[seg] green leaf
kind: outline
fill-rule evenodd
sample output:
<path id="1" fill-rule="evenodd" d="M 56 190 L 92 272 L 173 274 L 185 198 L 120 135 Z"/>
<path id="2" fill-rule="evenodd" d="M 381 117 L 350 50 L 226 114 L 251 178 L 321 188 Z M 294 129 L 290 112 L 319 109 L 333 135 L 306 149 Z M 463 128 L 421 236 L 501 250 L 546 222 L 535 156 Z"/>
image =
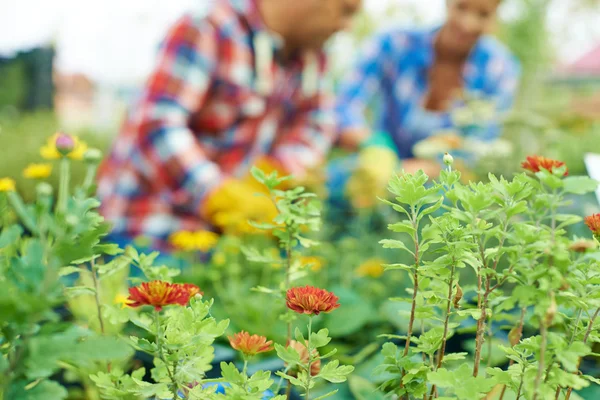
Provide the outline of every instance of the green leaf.
<path id="1" fill-rule="evenodd" d="M 443 360 L 443 362 L 448 362 L 455 361 L 464 360 L 465 358 L 468 354 L 467 352 L 460 352 L 458 353 L 453 353 L 445 354 Z"/>
<path id="2" fill-rule="evenodd" d="M 471 367 L 467 364 L 462 364 L 457 370 L 451 371 L 441 368 L 434 372 L 430 372 L 427 376 L 430 383 L 434 384 L 441 388 L 447 388 L 457 396 L 459 400 L 470 400 L 482 398 L 484 394 L 487 394 L 495 385 L 495 381 L 481 376 L 473 377 Z"/>
<path id="3" fill-rule="evenodd" d="M 409 253 L 414 256 L 414 252 L 409 249 L 408 248 L 405 243 L 399 240 L 388 239 L 384 239 L 379 242 L 385 249 L 399 249 L 407 251 Z"/>
<path id="4" fill-rule="evenodd" d="M 312 333 L 310 337 L 310 341 L 312 349 L 313 348 L 320 348 L 328 344 L 331 340 L 331 339 L 328 335 L 330 330 L 326 329 L 322 329 L 317 333 Z"/>
<path id="5" fill-rule="evenodd" d="M 64 267 L 60 268 L 59 272 L 59 276 L 66 276 L 74 273 L 78 273 L 82 270 L 78 267 L 70 266 L 66 266 L 68 267 Z"/>
<path id="6" fill-rule="evenodd" d="M 466 316 L 468 315 L 472 317 L 473 319 L 478 320 L 481 318 L 481 310 L 479 309 L 467 309 L 463 310 L 457 310 L 456 313 L 460 316 Z"/>
<path id="7" fill-rule="evenodd" d="M 301 363 L 300 355 L 296 350 L 291 347 L 285 347 L 281 345 L 276 343 L 275 345 L 275 349 L 279 358 L 291 366 L 296 365 Z"/>
<path id="8" fill-rule="evenodd" d="M 385 396 L 383 392 L 379 391 L 375 385 L 368 380 L 360 376 L 352 375 L 348 379 L 350 390 L 356 400 L 384 400 Z"/>
<path id="9" fill-rule="evenodd" d="M 263 184 L 265 183 L 266 177 L 265 173 L 260 169 L 254 166 L 251 169 L 251 173 L 254 178 L 259 182 Z"/>
<path id="10" fill-rule="evenodd" d="M 571 176 L 564 178 L 564 188 L 565 192 L 570 193 L 582 195 L 588 193 L 594 192 L 597 188 L 599 183 L 595 180 L 585 176 Z"/>
<path id="11" fill-rule="evenodd" d="M 277 375 L 289 381 L 294 385 L 297 386 L 304 387 L 304 382 L 303 382 L 297 378 L 294 377 L 284 373 L 285 372 L 279 371 L 277 371 L 276 374 Z"/>
<path id="12" fill-rule="evenodd" d="M 0 237 L 0 249 L 7 247 L 13 244 L 20 238 L 23 233 L 23 228 L 18 225 L 13 225 L 6 229 L 2 230 Z"/>
<path id="13" fill-rule="evenodd" d="M 234 384 L 243 384 L 244 378 L 238 370 L 233 363 L 221 362 L 220 366 L 222 375 L 226 382 Z"/>
<path id="14" fill-rule="evenodd" d="M 72 298 L 84 295 L 95 295 L 96 292 L 94 288 L 90 287 L 82 286 L 76 286 L 74 287 L 67 287 L 64 289 L 66 297 Z"/>
<path id="15" fill-rule="evenodd" d="M 336 394 L 339 390 L 337 389 L 332 391 L 331 391 L 326 394 L 320 396 L 314 399 L 315 400 L 321 400 L 332 396 Z"/>
<path id="16" fill-rule="evenodd" d="M 589 355 L 591 351 L 590 347 L 582 342 L 575 342 L 566 349 L 557 351 L 556 354 L 557 359 L 561 362 L 567 371 L 572 372 L 577 372 L 577 367 L 580 358 Z"/>
<path id="17" fill-rule="evenodd" d="M 415 231 L 415 229 L 410 221 L 401 221 L 401 222 L 390 224 L 388 226 L 388 230 L 390 230 L 397 233 L 406 233 L 410 235 L 414 235 Z"/>
<path id="18" fill-rule="evenodd" d="M 332 383 L 341 383 L 346 381 L 348 375 L 354 370 L 354 366 L 339 366 L 339 360 L 333 360 L 325 365 L 321 370 L 318 376 Z"/>
<path id="19" fill-rule="evenodd" d="M 8 393 L 6 393 L 6 399 L 33 400 L 62 400 L 68 398 L 68 393 L 66 389 L 57 382 L 49 380 L 45 380 L 33 386 L 27 385 L 26 382 L 19 382 L 8 389 Z"/>
<path id="20" fill-rule="evenodd" d="M 411 266 L 405 264 L 398 263 L 394 264 L 382 264 L 382 265 L 386 271 L 391 270 L 403 270 L 411 272 L 414 270 L 414 266 L 415 265 Z"/>

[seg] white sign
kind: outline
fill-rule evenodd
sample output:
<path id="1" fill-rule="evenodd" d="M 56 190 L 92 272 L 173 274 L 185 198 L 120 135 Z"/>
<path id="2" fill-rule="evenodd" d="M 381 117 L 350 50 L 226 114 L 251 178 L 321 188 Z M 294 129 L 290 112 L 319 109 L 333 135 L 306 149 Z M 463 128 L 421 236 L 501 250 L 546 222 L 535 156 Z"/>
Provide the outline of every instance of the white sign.
<path id="1" fill-rule="evenodd" d="M 585 153 L 584 160 L 589 176 L 597 181 L 600 181 L 600 154 L 590 153 Z M 599 203 L 600 203 L 600 186 L 596 191 L 596 195 Z"/>

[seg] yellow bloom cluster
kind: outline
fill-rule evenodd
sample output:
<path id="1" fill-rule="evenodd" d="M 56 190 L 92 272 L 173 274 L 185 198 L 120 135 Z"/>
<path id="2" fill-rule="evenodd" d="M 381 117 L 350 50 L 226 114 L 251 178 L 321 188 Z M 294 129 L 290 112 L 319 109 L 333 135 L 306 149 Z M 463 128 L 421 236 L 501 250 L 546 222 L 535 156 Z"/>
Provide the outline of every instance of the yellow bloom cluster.
<path id="1" fill-rule="evenodd" d="M 323 258 L 315 256 L 302 256 L 300 259 L 301 268 L 308 267 L 310 267 L 312 271 L 316 272 L 321 270 L 325 264 L 325 262 Z"/>
<path id="2" fill-rule="evenodd" d="M 44 179 L 49 177 L 52 171 L 52 164 L 42 163 L 38 164 L 34 163 L 27 166 L 23 173 L 24 177 L 31 179 Z"/>
<path id="3" fill-rule="evenodd" d="M 384 260 L 378 258 L 374 258 L 366 261 L 357 268 L 355 272 L 357 276 L 362 277 L 367 277 L 378 278 L 382 276 L 384 272 L 383 264 L 385 264 Z"/>
<path id="4" fill-rule="evenodd" d="M 16 184 L 14 180 L 10 178 L 0 178 L 0 192 L 16 191 Z"/>
<path id="5" fill-rule="evenodd" d="M 49 160 L 53 160 L 62 158 L 57 149 L 55 144 L 58 137 L 60 133 L 57 133 L 48 139 L 46 144 L 40 149 L 40 153 L 43 158 Z M 82 160 L 86 151 L 89 149 L 86 143 L 82 141 L 76 136 L 72 136 L 74 143 L 74 148 L 67 156 L 72 159 L 78 160 Z"/>
<path id="6" fill-rule="evenodd" d="M 185 251 L 196 251 L 207 252 L 213 249 L 217 244 L 219 240 L 219 235 L 210 231 L 203 230 L 194 232 L 188 231 L 180 231 L 173 234 L 169 237 L 169 244 L 173 246 L 174 248 Z"/>

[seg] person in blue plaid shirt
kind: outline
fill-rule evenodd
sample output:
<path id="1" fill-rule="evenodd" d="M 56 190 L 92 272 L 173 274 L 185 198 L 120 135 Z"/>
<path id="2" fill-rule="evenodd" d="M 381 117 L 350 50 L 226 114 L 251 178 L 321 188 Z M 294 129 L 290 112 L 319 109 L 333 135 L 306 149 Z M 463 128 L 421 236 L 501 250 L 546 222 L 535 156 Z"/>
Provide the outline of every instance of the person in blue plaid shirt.
<path id="1" fill-rule="evenodd" d="M 394 157 L 400 158 L 404 171 L 411 172 L 422 169 L 431 175 L 439 171 L 439 163 L 415 158 L 412 147 L 418 142 L 454 127 L 456 123 L 454 116 L 460 116 L 459 108 L 464 105 L 463 94 L 474 94 L 493 105 L 492 114 L 502 114 L 510 108 L 518 85 L 519 65 L 508 49 L 487 33 L 493 29 L 500 0 L 447 0 L 447 18 L 443 26 L 432 29 L 414 30 L 398 29 L 378 35 L 367 43 L 356 67 L 341 84 L 338 94 L 337 111 L 341 142 L 348 148 L 366 147 L 359 159 L 356 171 L 347 184 L 360 186 L 359 192 L 365 192 L 364 182 L 369 181 L 380 191 L 384 188 L 394 168 Z M 499 127 L 496 119 L 477 131 L 478 139 L 491 140 L 499 136 Z M 376 100 L 374 125 L 369 125 L 365 116 L 365 109 L 372 104 Z"/>

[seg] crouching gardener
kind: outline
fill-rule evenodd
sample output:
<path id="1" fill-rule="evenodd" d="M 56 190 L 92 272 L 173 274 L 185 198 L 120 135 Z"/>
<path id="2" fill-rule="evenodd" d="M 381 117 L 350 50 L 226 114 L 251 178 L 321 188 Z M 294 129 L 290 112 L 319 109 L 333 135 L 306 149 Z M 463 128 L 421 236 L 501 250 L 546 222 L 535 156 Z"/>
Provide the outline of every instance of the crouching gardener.
<path id="1" fill-rule="evenodd" d="M 322 82 L 326 59 L 321 47 L 333 33 L 347 27 L 362 0 L 217 0 L 203 16 L 185 15 L 171 28 L 161 47 L 158 62 L 137 103 L 130 111 L 124 126 L 99 174 L 98 195 L 102 202 L 101 212 L 114 226 L 114 238 L 148 237 L 160 248 L 171 233 L 182 230 L 226 229 L 233 219 L 271 218 L 274 210 L 268 199 L 252 195 L 258 190 L 248 174 L 253 165 L 301 178 L 307 170 L 323 162 L 334 138 L 334 125 L 331 100 L 325 92 Z"/>

